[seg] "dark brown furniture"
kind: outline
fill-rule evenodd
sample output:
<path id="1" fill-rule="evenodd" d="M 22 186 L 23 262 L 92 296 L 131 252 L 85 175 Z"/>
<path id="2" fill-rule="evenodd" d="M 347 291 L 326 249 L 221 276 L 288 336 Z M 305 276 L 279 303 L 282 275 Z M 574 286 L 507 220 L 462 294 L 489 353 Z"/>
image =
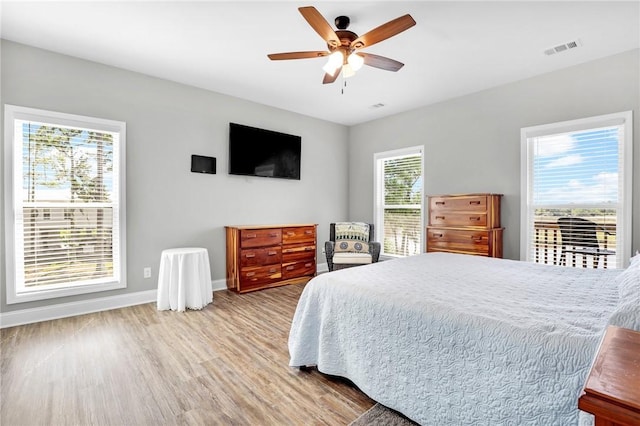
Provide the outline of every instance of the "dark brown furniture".
<path id="1" fill-rule="evenodd" d="M 429 196 L 429 211 L 427 232 L 427 252 L 446 252 L 467 254 L 501 258 L 503 254 L 502 241 L 503 229 L 500 225 L 500 206 L 501 194 L 478 193 L 480 194 L 447 195 Z"/>
<path id="2" fill-rule="evenodd" d="M 290 284 L 307 283 L 316 273 L 316 247 L 317 243 L 316 224 L 293 224 L 284 225 L 226 226 L 226 271 L 228 288 L 241 293 Z"/>
<path id="3" fill-rule="evenodd" d="M 640 332 L 611 326 L 607 330 L 597 354 L 585 384 L 584 390 L 578 401 L 578 408 L 595 415 L 595 426 L 625 426 L 640 425 Z"/>

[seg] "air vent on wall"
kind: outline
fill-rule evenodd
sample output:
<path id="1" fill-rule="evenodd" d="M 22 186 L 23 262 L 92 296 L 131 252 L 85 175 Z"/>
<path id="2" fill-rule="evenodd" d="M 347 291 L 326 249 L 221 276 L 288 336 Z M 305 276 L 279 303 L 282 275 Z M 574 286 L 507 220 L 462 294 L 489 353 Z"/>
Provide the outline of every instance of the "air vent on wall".
<path id="1" fill-rule="evenodd" d="M 582 45 L 581 41 L 579 39 L 575 39 L 575 40 L 549 48 L 544 50 L 545 55 L 552 55 L 554 54 L 568 51 L 568 50 L 576 48 Z"/>

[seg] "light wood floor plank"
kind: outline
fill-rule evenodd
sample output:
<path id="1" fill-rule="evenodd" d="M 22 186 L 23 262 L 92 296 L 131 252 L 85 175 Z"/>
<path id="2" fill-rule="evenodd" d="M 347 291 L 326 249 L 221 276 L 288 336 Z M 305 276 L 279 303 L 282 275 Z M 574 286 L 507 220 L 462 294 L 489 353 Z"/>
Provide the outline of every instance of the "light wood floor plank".
<path id="1" fill-rule="evenodd" d="M 185 312 L 157 311 L 154 303 L 70 318 L 4 329 L 0 333 L 0 422 L 3 426 L 26 425 L 346 425 L 375 403 L 356 388 L 341 380 L 325 376 L 314 370 L 302 371 L 288 367 L 287 339 L 291 320 L 303 285 L 291 285 L 241 295 L 228 291 L 215 292 L 213 303 L 202 310 Z"/>

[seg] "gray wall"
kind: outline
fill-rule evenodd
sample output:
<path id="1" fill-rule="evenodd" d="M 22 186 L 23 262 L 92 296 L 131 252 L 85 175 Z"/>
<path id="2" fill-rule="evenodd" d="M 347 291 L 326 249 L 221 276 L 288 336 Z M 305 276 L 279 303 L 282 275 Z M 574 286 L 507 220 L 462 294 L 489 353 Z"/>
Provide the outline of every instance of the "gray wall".
<path id="1" fill-rule="evenodd" d="M 127 122 L 127 284 L 127 289 L 44 301 L 7 305 L 5 288 L 4 217 L 2 226 L 0 310 L 4 312 L 51 304 L 156 289 L 161 250 L 172 247 L 201 246 L 209 250 L 213 279 L 223 279 L 225 275 L 225 224 L 319 223 L 318 233 L 321 243 L 328 235 L 328 223 L 347 219 L 347 161 L 348 129 L 343 126 L 215 93 L 2 40 L 1 51 L 1 103 L 17 105 L 123 121 Z M 227 175 L 228 125 L 230 121 L 302 136 L 302 165 L 300 181 L 232 176 Z M 216 176 L 190 173 L 190 154 L 217 156 L 218 170 Z M 143 269 L 146 265 L 152 267 L 152 279 L 143 279 Z M 319 243 L 318 262 L 324 262 Z"/>
<path id="2" fill-rule="evenodd" d="M 634 147 L 633 251 L 640 249 L 640 50 L 634 50 L 603 59 L 521 81 L 359 125 L 350 128 L 349 145 L 349 217 L 373 221 L 373 153 L 382 151 L 418 145 L 425 145 L 425 194 L 438 194 L 488 192 L 504 194 L 502 210 L 502 225 L 506 227 L 504 238 L 504 254 L 506 258 L 518 259 L 520 239 L 520 128 L 629 110 L 634 112 Z"/>

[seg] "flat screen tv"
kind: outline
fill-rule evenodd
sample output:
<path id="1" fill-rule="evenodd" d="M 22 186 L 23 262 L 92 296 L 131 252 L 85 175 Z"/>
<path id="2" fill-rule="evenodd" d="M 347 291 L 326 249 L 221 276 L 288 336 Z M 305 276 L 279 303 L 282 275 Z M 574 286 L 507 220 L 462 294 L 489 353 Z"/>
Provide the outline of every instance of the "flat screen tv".
<path id="1" fill-rule="evenodd" d="M 229 140 L 229 174 L 238 175 L 293 179 L 300 180 L 301 137 L 297 136 L 234 123 L 230 123 Z"/>

